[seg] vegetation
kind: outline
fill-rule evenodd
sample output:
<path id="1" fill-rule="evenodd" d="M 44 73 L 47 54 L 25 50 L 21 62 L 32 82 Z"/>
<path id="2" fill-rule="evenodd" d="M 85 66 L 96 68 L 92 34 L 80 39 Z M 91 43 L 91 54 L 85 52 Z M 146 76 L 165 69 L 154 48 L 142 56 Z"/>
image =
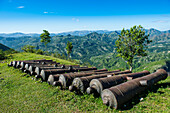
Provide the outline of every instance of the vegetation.
<path id="1" fill-rule="evenodd" d="M 41 38 L 41 42 L 43 42 L 45 46 L 51 41 L 50 33 L 46 30 L 43 30 L 44 34 L 43 32 L 40 36 Z"/>
<path id="2" fill-rule="evenodd" d="M 128 69 L 128 66 L 126 62 L 121 58 L 116 56 L 118 54 L 114 53 L 109 53 L 107 54 L 106 54 L 98 56 L 91 57 L 91 59 L 90 59 L 92 63 L 92 65 L 94 65 L 101 69 L 102 68 L 106 68 L 112 70 L 118 69 L 122 69 L 123 70 Z M 153 62 L 166 61 L 170 60 L 170 53 L 158 52 L 160 53 L 148 53 L 148 55 L 143 57 L 134 57 L 133 64 L 134 64 L 133 67 L 134 71 L 140 67 L 145 66 L 146 68 L 148 64 L 149 65 Z M 162 62 L 159 66 L 160 67 L 162 66 Z M 154 66 L 153 69 L 154 71 Z M 149 70 L 151 70 L 150 68 Z"/>
<path id="3" fill-rule="evenodd" d="M 11 54 L 16 53 L 18 52 L 0 43 L 0 60 L 4 60 L 5 59 L 13 57 L 12 56 Z"/>
<path id="4" fill-rule="evenodd" d="M 138 25 L 140 26 L 134 26 L 128 30 L 129 29 L 125 30 L 123 29 L 120 34 L 118 39 L 115 44 L 116 44 L 117 49 L 116 47 L 116 49 L 118 53 L 117 56 L 122 57 L 127 63 L 130 67 L 130 70 L 132 70 L 133 62 L 134 57 L 137 56 L 145 56 L 147 55 L 146 50 L 147 45 L 151 42 L 148 38 L 149 36 L 150 35 L 145 35 L 145 32 L 142 26 Z"/>
<path id="5" fill-rule="evenodd" d="M 118 68 L 123 69 L 127 69 L 129 68 L 127 64 L 120 58 L 115 57 L 117 56 L 115 42 L 119 37 L 120 33 L 120 31 L 102 31 L 98 32 L 94 32 L 83 36 L 74 36 L 70 32 L 71 36 L 67 36 L 66 34 L 53 36 L 52 35 L 51 40 L 52 41 L 47 44 L 48 51 L 48 55 L 50 54 L 59 58 L 67 59 L 67 52 L 65 48 L 66 48 L 67 44 L 68 41 L 72 42 L 72 45 L 74 45 L 74 48 L 71 55 L 72 59 L 76 59 L 80 61 L 81 64 L 88 65 L 92 65 L 97 67 L 98 68 L 102 68 L 104 67 L 108 69 L 116 69 Z M 170 32 L 168 31 L 161 31 L 153 29 L 148 29 L 150 30 L 145 30 L 145 33 L 150 35 L 148 38 L 153 41 L 148 45 L 148 57 L 140 58 L 142 57 L 136 56 L 134 59 L 133 64 L 133 69 L 135 69 L 139 67 L 142 63 L 149 63 L 155 61 L 161 60 L 163 58 L 162 57 L 166 56 L 170 49 Z M 28 45 L 35 46 L 36 51 L 37 50 L 39 49 L 43 51 L 47 51 L 44 46 L 42 42 L 41 44 L 39 36 L 34 35 L 36 36 L 12 37 L 1 37 L 0 39 L 0 43 L 2 43 L 8 46 L 17 50 L 17 51 L 21 51 L 21 47 L 25 46 L 23 45 Z M 81 30 L 80 32 L 76 32 L 73 34 L 77 35 L 81 34 Z M 145 62 L 145 58 L 151 60 Z M 47 55 L 47 52 L 43 53 Z M 18 44 L 13 44 L 13 43 L 17 43 Z M 158 55 L 160 55 L 160 59 Z M 82 33 L 84 33 L 83 30 Z M 101 33 L 103 34 L 98 34 Z"/>
<path id="6" fill-rule="evenodd" d="M 35 52 L 35 46 L 27 45 L 25 45 L 25 46 L 21 48 L 24 52 L 28 52 L 33 53 Z"/>
<path id="7" fill-rule="evenodd" d="M 157 84 L 150 88 L 146 91 L 132 99 L 132 100 L 124 105 L 122 109 L 117 110 L 111 109 L 103 104 L 100 97 L 95 97 L 92 95 L 77 95 L 73 92 L 66 90 L 62 90 L 58 87 L 53 87 L 49 85 L 45 82 L 41 83 L 38 81 L 34 81 L 28 76 L 23 73 L 19 70 L 15 69 L 12 67 L 7 67 L 7 62 L 15 60 L 22 60 L 45 59 L 51 59 L 58 62 L 65 64 L 74 64 L 74 63 L 64 60 L 48 56 L 38 55 L 34 53 L 16 53 L 18 54 L 13 54 L 13 58 L 11 59 L 4 60 L 5 63 L 0 62 L 0 107 L 0 112 L 102 112 L 118 112 L 116 113 L 123 112 L 129 113 L 136 112 L 151 112 L 170 113 L 170 107 L 169 109 L 170 103 L 169 104 L 170 99 L 169 96 L 170 92 L 170 88 L 168 84 L 170 83 L 170 76 L 165 80 L 161 81 Z M 142 71 L 144 67 L 142 67 L 137 71 Z M 154 65 L 149 65 L 148 69 L 152 69 L 150 68 Z M 161 62 L 156 62 L 159 64 Z"/>
<path id="8" fill-rule="evenodd" d="M 73 43 L 68 41 L 67 44 L 66 48 L 68 57 L 69 58 L 72 51 L 73 45 L 71 44 Z"/>
<path id="9" fill-rule="evenodd" d="M 3 51 L 9 50 L 10 48 L 0 43 L 0 49 Z"/>

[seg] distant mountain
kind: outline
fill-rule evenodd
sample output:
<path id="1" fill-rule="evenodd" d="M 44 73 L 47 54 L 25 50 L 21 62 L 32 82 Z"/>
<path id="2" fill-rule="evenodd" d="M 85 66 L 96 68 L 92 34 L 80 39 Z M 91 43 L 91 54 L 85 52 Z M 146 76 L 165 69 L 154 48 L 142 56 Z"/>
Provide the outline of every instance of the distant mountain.
<path id="1" fill-rule="evenodd" d="M 0 50 L 1 50 L 5 51 L 10 49 L 10 48 L 0 43 Z"/>
<path id="2" fill-rule="evenodd" d="M 160 31 L 153 28 L 147 30 L 146 28 L 145 33 L 150 35 L 152 37 L 154 35 L 161 35 L 159 34 L 164 33 L 164 31 Z"/>
<path id="3" fill-rule="evenodd" d="M 66 54 L 66 45 L 68 41 L 72 42 L 73 46 L 73 50 L 71 56 L 74 59 L 78 59 L 82 61 L 83 62 L 88 62 L 93 65 L 97 67 L 101 67 L 105 66 L 109 68 L 113 67 L 113 65 L 118 64 L 115 66 L 119 67 L 119 65 L 123 65 L 125 66 L 123 62 L 119 57 L 119 59 L 122 63 L 123 64 L 116 63 L 117 61 L 116 55 L 115 50 L 115 42 L 119 36 L 120 32 L 121 31 L 98 31 L 94 32 L 90 31 L 76 31 L 74 32 L 66 32 L 66 33 L 62 35 L 63 34 L 56 35 L 58 34 L 52 34 L 51 42 L 49 44 L 48 43 L 46 49 L 44 45 L 44 44 L 40 42 L 40 38 L 38 35 L 32 36 L 24 36 L 17 38 L 19 37 L 0 37 L 0 43 L 4 44 L 9 47 L 18 50 L 16 51 L 21 51 L 21 48 L 25 45 L 30 45 L 35 46 L 36 49 L 40 49 L 48 51 L 53 53 Z M 147 31 L 146 29 L 146 34 L 150 34 L 149 39 L 151 39 L 153 43 L 149 44 L 148 50 L 151 54 L 152 52 L 156 54 L 160 52 L 165 53 L 169 53 L 170 51 L 170 35 L 169 31 L 161 31 L 154 29 L 148 29 Z M 18 34 L 14 36 L 19 36 L 24 35 L 21 33 L 15 33 Z M 163 55 L 162 59 L 166 58 L 166 54 L 165 57 Z M 76 33 L 78 35 L 84 35 L 82 36 L 76 36 Z M 109 54 L 111 53 L 115 53 L 115 54 L 111 55 Z M 75 35 L 71 35 L 74 33 Z M 115 63 L 111 63 L 111 62 L 115 62 Z M 85 33 L 90 33 L 88 34 Z M 109 64 L 107 65 L 104 64 Z"/>
<path id="4" fill-rule="evenodd" d="M 50 36 L 54 36 L 58 35 L 63 36 L 71 35 L 76 36 L 84 36 L 91 33 L 95 32 L 99 34 L 108 34 L 113 36 L 114 35 L 120 34 L 121 32 L 121 30 L 112 31 L 104 30 L 97 30 L 91 31 L 87 30 L 84 30 L 80 31 L 72 31 L 68 32 L 56 33 L 50 33 Z M 41 35 L 37 33 L 28 33 L 28 34 L 17 32 L 15 33 L 0 33 L 0 36 L 3 37 L 22 37 L 27 36 L 34 37 L 38 37 Z M 153 28 L 149 29 L 144 30 L 146 31 L 146 34 L 150 34 L 150 36 L 156 35 L 160 35 L 162 33 L 170 33 L 170 30 L 166 31 L 160 31 Z"/>
<path id="5" fill-rule="evenodd" d="M 59 33 L 50 33 L 50 36 L 54 36 L 59 35 L 67 36 L 68 34 L 76 36 L 84 36 L 91 33 L 96 32 L 100 34 L 104 34 L 104 33 L 108 34 L 112 32 L 112 31 L 103 30 L 91 31 L 85 30 L 83 31 L 74 31 Z M 34 37 L 38 37 L 41 35 L 37 33 L 29 33 L 27 34 L 19 32 L 15 32 L 17 33 L 0 33 L 0 36 L 3 37 L 20 37 L 27 36 Z"/>
<path id="6" fill-rule="evenodd" d="M 104 34 L 104 33 L 108 34 L 112 31 L 104 30 L 100 30 L 92 31 L 84 30 L 82 31 L 73 31 L 60 33 L 56 34 L 58 35 L 64 35 L 65 36 L 69 34 L 71 35 L 78 36 L 84 36 L 91 33 L 95 32 L 99 34 Z"/>
<path id="7" fill-rule="evenodd" d="M 3 37 L 21 37 L 28 36 L 32 37 L 39 36 L 41 34 L 32 33 L 28 34 L 17 32 L 15 33 L 0 33 L 0 36 Z"/>

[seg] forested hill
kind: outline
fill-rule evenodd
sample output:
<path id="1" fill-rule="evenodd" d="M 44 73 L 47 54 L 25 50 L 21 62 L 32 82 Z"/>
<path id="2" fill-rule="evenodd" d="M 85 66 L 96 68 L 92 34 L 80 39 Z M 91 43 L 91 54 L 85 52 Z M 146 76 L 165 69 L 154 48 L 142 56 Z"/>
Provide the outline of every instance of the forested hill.
<path id="1" fill-rule="evenodd" d="M 0 50 L 5 51 L 10 49 L 10 48 L 0 43 Z"/>
<path id="2" fill-rule="evenodd" d="M 116 57 L 115 48 L 115 42 L 117 39 L 120 32 L 121 31 L 114 31 L 110 32 L 106 31 L 101 32 L 101 34 L 100 34 L 96 32 L 91 33 L 84 36 L 64 35 L 60 35 L 52 36 L 52 38 L 51 42 L 47 45 L 46 49 L 44 45 L 44 44 L 40 42 L 40 37 L 38 36 L 32 36 L 12 37 L 0 37 L 0 43 L 10 47 L 19 51 L 21 51 L 21 47 L 25 45 L 32 45 L 36 47 L 36 49 L 41 49 L 46 50 L 50 52 L 64 54 L 66 54 L 66 45 L 68 41 L 72 42 L 73 46 L 73 51 L 71 55 L 73 59 L 78 59 L 85 63 L 89 62 L 91 64 L 98 67 L 109 67 L 109 68 L 116 64 L 118 68 L 120 64 L 124 64 L 122 60 L 123 59 L 118 58 Z M 164 53 L 159 55 L 168 54 L 169 54 L 170 50 L 170 30 L 168 31 L 161 31 L 154 29 L 148 29 L 150 30 L 146 30 L 146 35 L 147 33 L 151 34 L 149 38 L 153 41 L 149 46 L 148 51 L 149 49 L 149 55 L 160 53 Z M 119 64 L 115 63 L 111 63 L 112 60 L 117 61 L 119 60 Z M 159 58 L 165 58 L 163 57 L 159 56 L 161 57 Z M 81 31 L 78 33 L 81 34 Z"/>

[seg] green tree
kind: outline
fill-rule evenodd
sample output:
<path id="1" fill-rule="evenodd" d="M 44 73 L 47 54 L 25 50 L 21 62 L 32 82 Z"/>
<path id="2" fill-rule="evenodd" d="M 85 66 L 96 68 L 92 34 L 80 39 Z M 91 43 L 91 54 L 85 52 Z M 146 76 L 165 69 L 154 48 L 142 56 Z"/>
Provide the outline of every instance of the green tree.
<path id="1" fill-rule="evenodd" d="M 118 56 L 123 58 L 129 66 L 130 68 L 131 71 L 132 69 L 133 64 L 132 63 L 135 56 L 145 56 L 148 54 L 146 53 L 147 45 L 152 41 L 148 39 L 149 35 L 150 34 L 146 35 L 145 36 L 145 31 L 141 25 L 137 26 L 134 26 L 128 30 L 129 29 L 125 30 L 123 29 L 120 34 L 119 37 L 115 43 L 117 48 L 116 49 L 118 53 Z"/>
<path id="2" fill-rule="evenodd" d="M 49 36 L 50 34 L 47 30 L 43 30 L 44 34 L 43 32 L 40 36 L 41 38 L 41 42 L 44 43 L 45 47 L 51 40 L 51 37 Z"/>
<path id="3" fill-rule="evenodd" d="M 69 42 L 68 40 L 66 48 L 68 57 L 70 57 L 71 51 L 72 53 L 72 49 L 73 47 L 72 42 Z"/>
<path id="4" fill-rule="evenodd" d="M 35 48 L 35 46 L 27 45 L 26 45 L 21 48 L 24 52 L 28 52 L 33 53 L 36 51 Z"/>
<path id="5" fill-rule="evenodd" d="M 0 60 L 2 60 L 6 58 L 4 51 L 1 49 L 0 50 Z"/>

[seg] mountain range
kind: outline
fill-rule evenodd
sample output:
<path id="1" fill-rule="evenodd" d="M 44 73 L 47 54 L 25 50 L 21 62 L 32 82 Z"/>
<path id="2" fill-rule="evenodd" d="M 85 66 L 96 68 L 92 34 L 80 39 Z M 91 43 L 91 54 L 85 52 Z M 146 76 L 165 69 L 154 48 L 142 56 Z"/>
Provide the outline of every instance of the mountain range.
<path id="1" fill-rule="evenodd" d="M 99 34 L 105 34 L 103 33 L 109 34 L 113 32 L 117 32 L 119 33 L 122 31 L 120 30 L 115 31 L 101 30 L 95 30 L 97 31 L 93 30 L 95 31 L 85 30 L 81 30 L 83 31 L 72 31 L 68 32 L 56 33 L 50 33 L 51 36 L 61 35 L 65 36 L 69 34 L 71 35 L 78 36 L 84 36 L 91 33 L 95 32 Z M 41 35 L 38 33 L 25 33 L 18 32 L 14 33 L 0 33 L 0 37 L 22 37 L 24 36 L 37 37 Z M 160 31 L 153 28 L 149 29 L 146 29 L 146 34 L 147 34 L 149 33 L 152 37 L 152 33 L 154 35 L 157 35 L 163 33 L 170 33 L 170 30 L 164 31 Z"/>
<path id="2" fill-rule="evenodd" d="M 125 65 L 124 61 L 121 59 L 116 57 L 115 44 L 115 42 L 119 36 L 120 32 L 121 31 L 110 31 L 100 30 L 95 32 L 89 31 L 80 31 L 68 32 L 57 34 L 52 34 L 51 42 L 47 44 L 46 48 L 43 43 L 40 42 L 40 39 L 39 34 L 28 34 L 26 35 L 23 33 L 3 34 L 2 36 L 0 33 L 0 43 L 1 43 L 7 46 L 16 50 L 21 51 L 21 48 L 25 45 L 30 45 L 35 46 L 36 49 L 41 49 L 45 51 L 48 51 L 54 54 L 66 55 L 66 45 L 68 41 L 72 42 L 73 46 L 73 50 L 71 56 L 73 59 L 77 59 L 81 61 L 79 62 L 85 63 L 89 62 L 91 65 L 102 68 L 103 66 L 111 68 L 117 65 L 116 69 L 120 64 Z M 161 31 L 151 28 L 153 29 L 150 29 L 146 30 L 146 34 L 147 34 L 151 35 L 149 37 L 152 41 L 152 43 L 148 45 L 148 51 L 150 55 L 154 53 L 156 59 L 159 56 L 155 55 L 161 52 L 159 55 L 164 55 L 166 56 L 169 52 L 170 54 L 170 30 L 166 31 Z M 159 57 L 163 59 L 167 57 L 161 57 L 162 56 Z M 140 60 L 143 61 L 147 58 Z M 168 53 L 166 55 L 162 53 Z M 114 63 L 112 62 L 115 61 Z"/>

